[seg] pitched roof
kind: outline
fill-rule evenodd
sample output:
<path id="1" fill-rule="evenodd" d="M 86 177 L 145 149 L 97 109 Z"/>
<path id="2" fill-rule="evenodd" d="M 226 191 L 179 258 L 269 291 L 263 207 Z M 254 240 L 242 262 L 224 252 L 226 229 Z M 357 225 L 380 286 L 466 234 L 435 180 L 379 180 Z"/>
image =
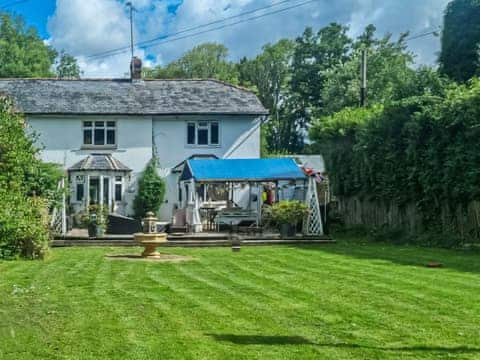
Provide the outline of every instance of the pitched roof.
<path id="1" fill-rule="evenodd" d="M 304 167 L 311 168 L 318 172 L 324 173 L 326 170 L 325 163 L 324 159 L 322 155 L 288 155 L 284 157 L 289 157 L 294 159 L 297 163 L 303 165 Z"/>
<path id="2" fill-rule="evenodd" d="M 246 90 L 214 80 L 158 80 L 132 81 L 128 79 L 91 79 L 73 80 L 51 79 L 1 79 L 0 84 L 0 93 L 11 97 L 19 111 L 28 114 L 100 114 L 153 115 L 176 114 L 267 114 L 266 110 L 262 105 L 255 94 Z"/>
<path id="3" fill-rule="evenodd" d="M 186 163 L 186 161 L 194 159 L 196 160 L 201 159 L 210 159 L 210 160 L 214 159 L 218 159 L 218 156 L 217 156 L 213 154 L 194 154 L 190 156 L 185 160 L 184 160 L 172 168 L 172 172 L 175 173 L 182 173 Z"/>
<path id="4" fill-rule="evenodd" d="M 114 158 L 111 154 L 92 154 L 83 159 L 68 169 L 70 171 L 78 171 L 99 170 L 122 171 L 131 171 L 131 169 L 126 166 L 118 160 Z"/>

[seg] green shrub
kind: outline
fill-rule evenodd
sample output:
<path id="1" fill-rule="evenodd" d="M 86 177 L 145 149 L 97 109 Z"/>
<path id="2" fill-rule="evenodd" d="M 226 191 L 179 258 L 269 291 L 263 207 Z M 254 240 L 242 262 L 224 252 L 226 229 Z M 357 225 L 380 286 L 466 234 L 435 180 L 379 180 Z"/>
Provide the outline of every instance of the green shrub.
<path id="1" fill-rule="evenodd" d="M 273 204 L 271 208 L 271 218 L 273 222 L 277 225 L 284 224 L 289 224 L 293 226 L 297 225 L 305 219 L 308 214 L 308 208 L 306 204 L 300 201 L 280 201 L 280 202 Z"/>
<path id="2" fill-rule="evenodd" d="M 99 226 L 104 228 L 108 228 L 108 223 L 109 207 L 106 205 L 89 205 L 88 210 L 81 213 L 81 228 L 88 228 L 88 226 L 94 224 L 95 226 Z"/>
<path id="3" fill-rule="evenodd" d="M 310 137 L 315 143 L 314 148 L 324 155 L 334 194 L 341 197 L 356 197 L 403 206 L 415 203 L 420 215 L 421 233 L 413 234 L 415 241 L 448 246 L 461 243 L 456 234 L 460 232 L 456 226 L 458 215 L 457 209 L 465 209 L 474 201 L 480 201 L 480 124 L 480 79 L 474 79 L 467 85 L 457 85 L 449 87 L 442 96 L 427 95 L 408 98 L 370 109 L 346 109 L 331 116 L 319 119 L 311 129 Z M 480 241 L 478 234 L 462 234 L 468 242 Z"/>
<path id="4" fill-rule="evenodd" d="M 138 182 L 138 192 L 134 202 L 134 209 L 136 218 L 141 218 L 145 217 L 146 213 L 150 211 L 157 214 L 163 202 L 166 189 L 165 181 L 158 175 L 156 167 L 157 163 L 156 159 L 154 157 L 148 164 Z"/>
<path id="5" fill-rule="evenodd" d="M 368 232 L 368 239 L 375 242 L 388 242 L 393 243 L 399 245 L 411 243 L 413 238 L 407 235 L 403 228 L 399 227 L 392 227 L 386 224 L 376 227 L 371 227 Z"/>
<path id="6" fill-rule="evenodd" d="M 22 117 L 14 114 L 10 101 L 0 97 L 0 258 L 16 258 L 20 256 L 33 259 L 43 257 L 47 251 L 50 235 L 48 223 L 49 187 L 55 187 L 59 179 L 54 174 L 53 179 L 48 176 L 44 177 L 42 181 L 36 181 L 32 179 L 38 179 L 45 165 L 38 160 L 38 150 L 34 145 L 35 138 L 26 134 L 26 125 Z"/>
<path id="7" fill-rule="evenodd" d="M 17 192 L 7 191 L 3 188 L 0 192 L 0 220 L 0 258 L 9 259 L 17 258 L 20 256 L 31 259 L 42 258 L 47 252 L 50 239 L 48 224 L 47 202 L 43 199 L 23 196 Z"/>
<path id="8" fill-rule="evenodd" d="M 59 164 L 49 163 L 37 162 L 33 173 L 26 174 L 25 178 L 25 182 L 28 187 L 27 192 L 28 196 L 37 196 L 48 200 L 48 208 L 50 209 L 61 205 L 62 195 L 67 195 L 68 189 L 62 189 L 58 187 L 59 181 L 66 175 Z"/>

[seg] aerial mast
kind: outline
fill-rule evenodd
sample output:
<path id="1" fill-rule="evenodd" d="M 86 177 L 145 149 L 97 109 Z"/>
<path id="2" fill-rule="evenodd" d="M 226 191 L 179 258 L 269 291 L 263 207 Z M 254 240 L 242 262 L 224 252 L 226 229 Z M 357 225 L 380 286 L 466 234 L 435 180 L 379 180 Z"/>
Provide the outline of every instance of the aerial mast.
<path id="1" fill-rule="evenodd" d="M 126 5 L 129 9 L 130 15 L 130 36 L 131 54 L 131 58 L 135 57 L 134 56 L 134 46 L 133 27 L 133 13 L 135 9 L 132 2 L 130 1 L 126 3 Z"/>

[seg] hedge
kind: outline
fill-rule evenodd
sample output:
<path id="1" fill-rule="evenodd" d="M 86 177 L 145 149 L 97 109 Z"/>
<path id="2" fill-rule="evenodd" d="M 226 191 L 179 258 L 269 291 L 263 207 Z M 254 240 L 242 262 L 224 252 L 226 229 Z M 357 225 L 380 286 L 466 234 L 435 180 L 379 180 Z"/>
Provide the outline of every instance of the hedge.
<path id="1" fill-rule="evenodd" d="M 454 85 L 448 89 L 443 97 L 425 96 L 407 98 L 401 101 L 368 109 L 346 109 L 329 117 L 317 120 L 310 132 L 310 137 L 315 143 L 316 150 L 321 152 L 325 157 L 335 195 L 346 197 L 358 196 L 380 201 L 392 202 L 401 206 L 414 202 L 422 215 L 425 229 L 438 229 L 442 208 L 447 207 L 453 214 L 457 209 L 467 207 L 471 202 L 480 200 L 480 79 L 475 79 L 466 85 Z"/>

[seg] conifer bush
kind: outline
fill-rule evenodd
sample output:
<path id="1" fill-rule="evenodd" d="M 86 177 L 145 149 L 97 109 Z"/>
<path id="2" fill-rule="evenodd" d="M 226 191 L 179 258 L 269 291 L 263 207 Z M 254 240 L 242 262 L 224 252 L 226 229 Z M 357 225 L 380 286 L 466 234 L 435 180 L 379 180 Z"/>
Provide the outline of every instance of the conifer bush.
<path id="1" fill-rule="evenodd" d="M 165 194 L 166 188 L 165 182 L 159 175 L 157 171 L 157 161 L 154 157 L 147 165 L 138 182 L 138 192 L 134 202 L 134 206 L 135 216 L 140 219 L 145 217 L 146 213 L 151 211 L 156 214 L 159 210 L 163 202 Z"/>

